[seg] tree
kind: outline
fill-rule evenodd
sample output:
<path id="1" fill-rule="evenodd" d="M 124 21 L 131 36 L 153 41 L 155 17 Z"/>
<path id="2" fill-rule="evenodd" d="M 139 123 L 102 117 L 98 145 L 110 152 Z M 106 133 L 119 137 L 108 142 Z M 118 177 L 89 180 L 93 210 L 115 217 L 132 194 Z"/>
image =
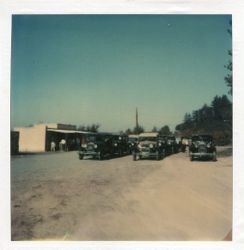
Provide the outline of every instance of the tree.
<path id="1" fill-rule="evenodd" d="M 144 132 L 144 128 L 141 126 L 140 125 L 136 126 L 133 130 L 134 135 L 135 134 L 139 134 Z"/>
<path id="2" fill-rule="evenodd" d="M 132 132 L 130 128 L 129 128 L 125 130 L 125 134 L 129 135 L 133 133 Z"/>
<path id="3" fill-rule="evenodd" d="M 229 73 L 225 77 L 224 79 L 228 87 L 230 88 L 228 93 L 232 95 L 233 76 L 232 75 L 232 50 L 228 50 L 228 54 L 230 57 L 229 62 L 224 66 L 228 71 Z M 232 37 L 232 21 L 229 22 L 230 28 L 227 30 L 231 37 Z"/>
<path id="4" fill-rule="evenodd" d="M 85 131 L 94 132 L 98 132 L 98 130 L 100 126 L 100 124 L 96 123 L 98 124 L 85 125 L 87 126 L 83 125 L 80 125 L 78 128 L 79 131 Z"/>
<path id="5" fill-rule="evenodd" d="M 213 112 L 213 111 L 212 107 L 210 107 L 206 104 L 204 104 L 202 108 L 199 110 L 200 116 L 200 122 L 208 121 L 212 119 L 214 117 Z"/>
<path id="6" fill-rule="evenodd" d="M 191 123 L 192 120 L 191 115 L 190 113 L 186 113 L 184 116 L 184 123 L 188 124 Z"/>
<path id="7" fill-rule="evenodd" d="M 192 113 L 192 120 L 195 126 L 197 126 L 199 124 L 200 120 L 200 114 L 199 110 L 194 110 Z"/>
<path id="8" fill-rule="evenodd" d="M 214 119 L 219 120 L 232 120 L 232 105 L 227 96 L 225 95 L 221 96 L 223 97 L 217 96 L 215 96 L 211 104 L 212 108 L 213 108 L 214 118 Z"/>
<path id="9" fill-rule="evenodd" d="M 154 126 L 151 131 L 152 132 L 157 132 L 158 130 L 156 126 Z"/>
<path id="10" fill-rule="evenodd" d="M 170 129 L 168 125 L 166 125 L 162 127 L 159 131 L 160 134 L 163 135 L 167 135 L 171 134 L 171 133 Z"/>

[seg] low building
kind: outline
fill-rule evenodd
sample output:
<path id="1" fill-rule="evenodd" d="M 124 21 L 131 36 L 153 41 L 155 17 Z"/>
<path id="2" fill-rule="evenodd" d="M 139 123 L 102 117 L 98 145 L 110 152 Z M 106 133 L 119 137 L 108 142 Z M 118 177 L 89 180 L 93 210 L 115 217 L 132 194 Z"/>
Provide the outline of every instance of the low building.
<path id="1" fill-rule="evenodd" d="M 19 133 L 19 139 L 18 143 L 19 147 L 19 153 L 23 153 L 46 152 L 51 150 L 51 143 L 55 151 L 60 150 L 66 150 L 64 151 L 72 150 L 76 150 L 81 142 L 83 135 L 89 133 L 84 131 L 77 131 L 76 126 L 72 125 L 63 124 L 55 123 L 42 123 L 40 124 L 36 124 L 32 126 L 28 127 L 20 127 L 14 128 L 14 131 Z"/>

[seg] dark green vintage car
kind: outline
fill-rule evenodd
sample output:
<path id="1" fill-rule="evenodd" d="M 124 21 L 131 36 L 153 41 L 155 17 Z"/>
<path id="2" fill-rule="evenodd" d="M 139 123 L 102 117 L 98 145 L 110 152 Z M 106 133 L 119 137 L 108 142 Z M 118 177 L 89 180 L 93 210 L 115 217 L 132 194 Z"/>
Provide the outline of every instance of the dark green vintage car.
<path id="1" fill-rule="evenodd" d="M 121 156 L 125 155 L 129 153 L 128 136 L 123 134 L 113 134 L 112 137 L 113 154 L 113 155 L 117 156 Z"/>
<path id="2" fill-rule="evenodd" d="M 166 152 L 165 149 L 165 142 L 159 135 L 159 133 L 149 132 L 147 133 L 141 133 L 138 138 L 138 143 L 136 147 L 133 152 L 133 160 L 135 161 L 142 158 L 154 158 L 157 160 L 159 160 L 165 157 Z"/>
<path id="3" fill-rule="evenodd" d="M 215 161 L 217 160 L 217 156 L 216 149 L 212 136 L 207 134 L 199 134 L 201 135 L 196 135 L 192 136 L 191 140 L 191 144 L 189 148 L 189 152 L 190 160 L 192 161 L 197 158 L 199 159 L 208 158 L 213 159 L 211 160 Z"/>
<path id="4" fill-rule="evenodd" d="M 79 154 L 79 159 L 83 159 L 86 155 L 87 156 L 101 160 L 107 157 L 111 157 L 113 154 L 113 145 L 112 134 L 108 133 L 93 133 L 95 134 L 90 134 L 85 136 L 84 141 L 85 142 L 81 144 L 78 154 Z"/>

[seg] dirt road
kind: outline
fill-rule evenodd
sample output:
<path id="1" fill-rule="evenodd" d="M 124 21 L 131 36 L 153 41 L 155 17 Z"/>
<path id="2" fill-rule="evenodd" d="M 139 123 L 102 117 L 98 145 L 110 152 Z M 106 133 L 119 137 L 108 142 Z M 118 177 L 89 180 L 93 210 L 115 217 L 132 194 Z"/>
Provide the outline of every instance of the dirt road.
<path id="1" fill-rule="evenodd" d="M 181 153 L 170 156 L 160 161 L 150 160 L 132 161 L 132 157 L 128 156 L 101 161 L 93 160 L 79 160 L 76 152 L 67 152 L 13 157 L 11 161 L 12 225 L 12 240 L 150 240 L 222 240 L 231 229 L 232 217 L 232 157 L 223 155 L 217 162 L 205 161 L 198 161 L 190 162 L 186 154 Z"/>

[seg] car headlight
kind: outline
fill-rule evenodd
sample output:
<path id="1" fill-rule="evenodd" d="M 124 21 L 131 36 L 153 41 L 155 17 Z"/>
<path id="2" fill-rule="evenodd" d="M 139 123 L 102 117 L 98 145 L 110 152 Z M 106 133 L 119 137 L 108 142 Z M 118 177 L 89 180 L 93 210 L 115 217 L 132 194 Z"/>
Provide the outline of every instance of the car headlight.
<path id="1" fill-rule="evenodd" d="M 153 148 L 153 144 L 150 144 L 149 147 L 152 148 Z"/>
<path id="2" fill-rule="evenodd" d="M 138 147 L 140 149 L 143 147 L 139 144 Z"/>
<path id="3" fill-rule="evenodd" d="M 113 145 L 117 147 L 118 144 L 117 143 L 113 143 L 115 144 Z"/>
<path id="4" fill-rule="evenodd" d="M 99 146 L 96 144 L 94 144 L 94 148 L 97 148 Z"/>
<path id="5" fill-rule="evenodd" d="M 208 143 L 207 146 L 207 148 L 210 148 L 211 147 L 211 143 Z"/>
<path id="6" fill-rule="evenodd" d="M 192 144 L 196 149 L 198 147 L 197 143 L 193 142 Z"/>
<path id="7" fill-rule="evenodd" d="M 134 143 L 130 144 L 133 146 L 134 146 Z"/>
<path id="8" fill-rule="evenodd" d="M 157 145 L 161 146 L 163 144 L 160 143 Z"/>
<path id="9" fill-rule="evenodd" d="M 87 148 L 87 144 L 82 144 L 83 149 L 84 148 Z"/>

